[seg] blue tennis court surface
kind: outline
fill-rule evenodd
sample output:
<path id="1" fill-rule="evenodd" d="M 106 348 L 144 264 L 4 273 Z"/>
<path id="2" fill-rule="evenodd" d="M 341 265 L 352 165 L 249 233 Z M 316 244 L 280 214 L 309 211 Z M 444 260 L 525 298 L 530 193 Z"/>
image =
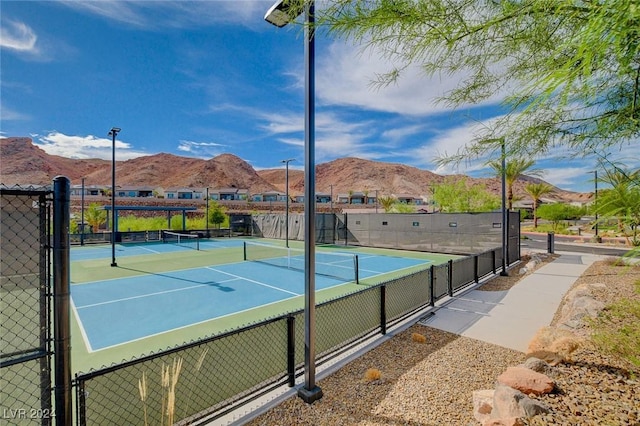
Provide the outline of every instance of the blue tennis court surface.
<path id="1" fill-rule="evenodd" d="M 96 351 L 163 333 L 303 295 L 304 291 L 304 272 L 255 262 L 236 262 L 115 279 L 96 281 L 71 286 L 71 295 L 74 309 L 89 351 Z M 365 254 L 359 254 L 359 271 L 361 279 L 429 263 L 429 260 Z M 315 278 L 316 291 L 343 284 L 345 280 L 317 274 Z M 101 247 L 88 257 L 83 253 L 74 259 L 90 259 L 94 256 L 110 257 L 110 247 Z M 163 248 L 162 243 L 126 250 L 129 256 L 139 250 Z M 166 250 L 175 250 L 175 246 L 165 245 Z M 243 242 L 228 241 L 238 247 Z M 100 254 L 96 251 L 105 249 L 107 254 Z"/>

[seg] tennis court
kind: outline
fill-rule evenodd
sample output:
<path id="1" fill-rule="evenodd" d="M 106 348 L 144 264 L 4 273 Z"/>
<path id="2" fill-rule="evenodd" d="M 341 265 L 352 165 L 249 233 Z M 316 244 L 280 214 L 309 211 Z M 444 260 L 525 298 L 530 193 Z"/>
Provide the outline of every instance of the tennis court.
<path id="1" fill-rule="evenodd" d="M 241 325 L 257 318 L 264 318 L 302 307 L 304 291 L 304 258 L 299 248 L 285 249 L 280 241 L 259 242 L 236 239 L 203 240 L 199 241 L 199 251 L 188 245 L 154 243 L 153 244 L 116 245 L 117 268 L 110 267 L 111 246 L 80 247 L 71 249 L 72 267 L 72 308 L 83 342 L 84 349 L 89 353 L 120 347 L 149 338 L 172 334 L 189 338 L 190 334 L 182 332 L 204 324 L 209 327 L 220 321 L 226 328 L 232 324 L 225 320 L 233 317 L 233 325 Z M 344 247 L 327 249 L 318 246 L 316 250 L 316 270 L 315 283 L 319 301 L 350 292 L 363 285 L 376 283 L 389 274 L 398 274 L 411 269 L 428 267 L 431 262 L 441 263 L 451 257 L 431 258 L 423 254 L 411 256 L 393 256 L 386 250 Z"/>

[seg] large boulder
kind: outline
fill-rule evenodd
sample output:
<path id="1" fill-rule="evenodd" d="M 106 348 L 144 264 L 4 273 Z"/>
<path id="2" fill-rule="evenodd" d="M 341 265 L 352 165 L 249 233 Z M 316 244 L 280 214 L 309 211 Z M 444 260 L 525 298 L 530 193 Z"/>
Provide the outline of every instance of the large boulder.
<path id="1" fill-rule="evenodd" d="M 554 388 L 554 381 L 545 375 L 523 367 L 508 367 L 506 371 L 497 378 L 498 383 L 520 391 L 527 395 L 540 395 L 550 393 Z"/>
<path id="2" fill-rule="evenodd" d="M 480 390 L 473 391 L 472 397 L 473 401 L 473 413 L 474 417 L 478 422 L 483 423 L 490 418 L 491 412 L 493 408 L 494 389 L 484 389 Z"/>
<path id="3" fill-rule="evenodd" d="M 558 327 L 566 330 L 577 331 L 585 327 L 585 319 L 596 317 L 605 307 L 604 303 L 595 299 L 592 294 L 592 290 L 604 286 L 604 284 L 599 284 L 586 284 L 578 286 L 569 292 L 564 299 L 565 301 L 561 309 L 558 321 Z"/>
<path id="4" fill-rule="evenodd" d="M 529 418 L 540 414 L 549 413 L 549 407 L 543 403 L 529 397 L 520 391 L 507 385 L 499 384 L 495 387 L 493 402 L 493 407 L 490 418 L 497 419 Z"/>

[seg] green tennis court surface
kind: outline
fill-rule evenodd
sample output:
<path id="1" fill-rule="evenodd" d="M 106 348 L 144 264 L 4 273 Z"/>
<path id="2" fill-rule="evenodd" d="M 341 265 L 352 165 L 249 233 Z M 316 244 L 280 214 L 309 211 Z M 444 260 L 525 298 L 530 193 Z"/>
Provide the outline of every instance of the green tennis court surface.
<path id="1" fill-rule="evenodd" d="M 130 354 L 146 353 L 196 339 L 303 307 L 304 278 L 302 253 L 296 249 L 286 250 L 280 241 L 249 240 L 222 239 L 199 241 L 199 251 L 191 244 L 186 246 L 159 243 L 128 245 L 118 245 L 116 252 L 118 267 L 110 267 L 111 245 L 73 248 L 71 252 L 72 307 L 77 331 L 73 346 L 80 359 L 77 364 L 82 368 L 90 359 L 107 364 L 109 359 L 120 360 Z M 355 291 L 365 285 L 378 283 L 392 277 L 428 267 L 432 263 L 446 262 L 451 256 L 350 247 L 317 247 L 315 282 L 318 302 Z M 246 257 L 256 261 L 243 261 Z M 92 360 L 89 365 L 97 367 Z"/>

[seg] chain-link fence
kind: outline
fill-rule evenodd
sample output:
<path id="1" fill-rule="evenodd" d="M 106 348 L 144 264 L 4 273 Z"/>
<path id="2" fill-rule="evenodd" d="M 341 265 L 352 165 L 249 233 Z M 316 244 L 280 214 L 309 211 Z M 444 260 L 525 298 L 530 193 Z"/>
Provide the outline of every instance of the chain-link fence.
<path id="1" fill-rule="evenodd" d="M 159 353 L 103 369 L 77 375 L 75 380 L 78 409 L 78 424 L 120 425 L 125 424 L 157 424 L 173 422 L 180 424 L 200 423 L 214 419 L 278 386 L 288 383 L 291 387 L 303 372 L 304 350 L 304 310 L 291 313 Z M 482 277 L 495 271 L 500 261 L 499 248 L 488 252 L 474 255 L 464 260 L 438 265 L 375 285 L 363 286 L 361 290 L 320 304 L 316 309 L 316 336 L 317 364 L 321 365 L 339 354 L 345 349 L 373 335 L 386 333 L 387 327 L 435 303 L 439 299 L 477 281 Z"/>
<path id="2" fill-rule="evenodd" d="M 21 189 L 0 187 L 1 203 L 0 230 L 2 234 L 0 288 L 0 406 L 5 424 L 51 424 L 55 410 L 60 407 L 56 424 L 70 424 L 71 409 L 68 356 L 69 345 L 68 270 L 68 180 L 54 183 L 54 189 Z M 75 387 L 76 423 L 81 424 L 189 424 L 216 418 L 273 388 L 288 383 L 291 387 L 304 370 L 304 311 L 298 311 L 111 367 L 77 375 L 73 383 Z M 351 294 L 319 304 L 316 311 L 316 345 L 319 366 L 352 345 L 376 334 L 386 334 L 387 327 L 497 270 L 503 260 L 501 249 L 497 248 L 462 259 L 435 266 L 405 276 L 366 287 Z M 319 218 L 319 231 L 333 240 L 337 223 Z M 65 194 L 60 194 L 61 184 L 66 185 Z"/>
<path id="3" fill-rule="evenodd" d="M 52 189 L 43 187 L 24 188 L 0 186 L 0 233 L 2 240 L 0 247 L 0 414 L 3 424 L 51 424 L 53 416 L 52 400 L 51 335 L 49 269 L 48 233 L 50 228 L 49 215 Z"/>

